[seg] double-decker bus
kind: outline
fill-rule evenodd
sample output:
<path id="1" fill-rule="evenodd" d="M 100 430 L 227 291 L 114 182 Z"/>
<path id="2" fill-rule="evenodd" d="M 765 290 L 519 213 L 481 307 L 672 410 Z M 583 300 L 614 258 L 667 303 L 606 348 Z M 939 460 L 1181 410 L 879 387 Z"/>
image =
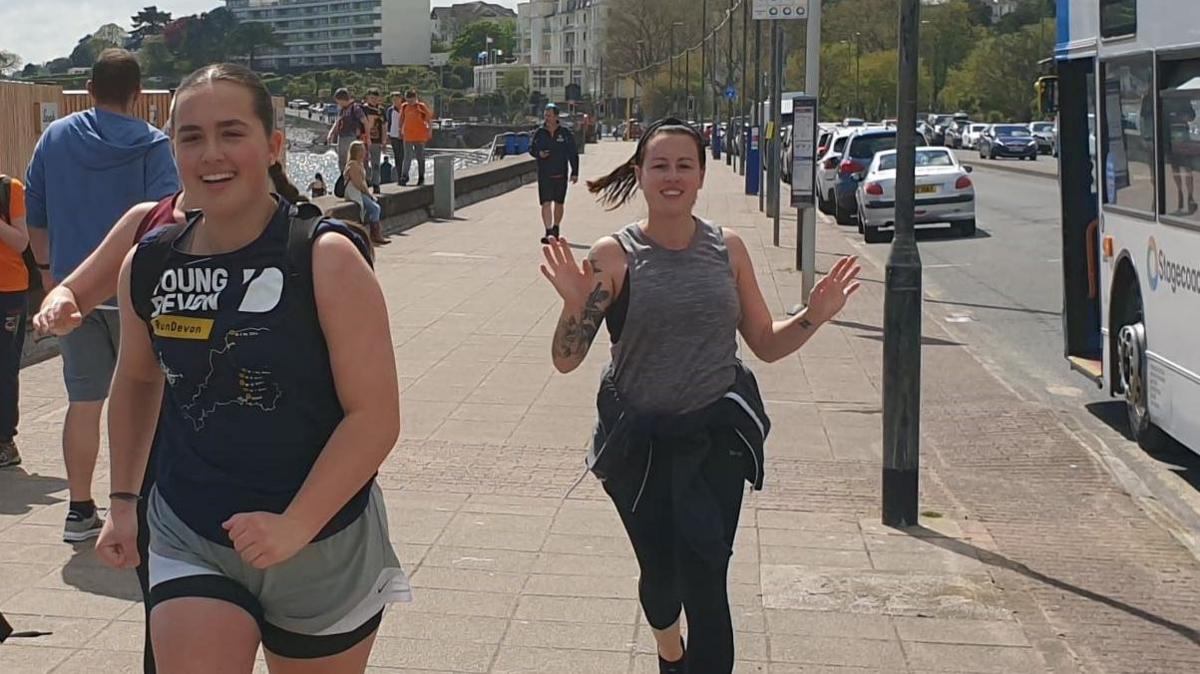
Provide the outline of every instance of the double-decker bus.
<path id="1" fill-rule="evenodd" d="M 1200 205 L 1200 0 L 1058 0 L 1057 46 L 1055 56 L 1059 131 L 1065 352 L 1072 366 L 1125 402 L 1133 436 L 1147 448 L 1170 437 L 1200 453 Z"/>

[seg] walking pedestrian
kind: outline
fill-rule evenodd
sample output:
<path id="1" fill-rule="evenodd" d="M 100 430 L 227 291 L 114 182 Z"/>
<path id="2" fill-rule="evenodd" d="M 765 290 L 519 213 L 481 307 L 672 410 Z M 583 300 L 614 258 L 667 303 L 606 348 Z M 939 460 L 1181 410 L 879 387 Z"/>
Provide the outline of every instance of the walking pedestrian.
<path id="1" fill-rule="evenodd" d="M 545 231 L 541 241 L 545 245 L 551 237 L 559 237 L 564 212 L 568 183 L 577 183 L 579 175 L 579 161 L 577 148 L 572 132 L 560 124 L 558 106 L 549 102 L 544 111 L 544 124 L 535 131 L 529 153 L 537 159 L 537 179 L 542 221 Z"/>
<path id="2" fill-rule="evenodd" d="M 100 53 L 87 86 L 95 106 L 52 123 L 38 142 L 26 173 L 27 220 L 32 251 L 42 273 L 43 287 L 48 290 L 72 271 L 93 251 L 120 217 L 136 203 L 161 199 L 178 191 L 178 179 L 167 137 L 148 123 L 130 115 L 140 92 L 141 70 L 136 57 L 125 50 L 111 49 Z M 70 543 L 98 536 L 103 520 L 96 511 L 91 488 L 100 441 L 100 418 L 116 362 L 119 322 L 115 304 L 109 301 L 83 317 L 83 325 L 59 341 L 69 405 L 63 429 L 63 445 L 70 500 L 63 538 Z"/>
<path id="3" fill-rule="evenodd" d="M 384 112 L 388 128 L 388 136 L 394 163 L 398 166 L 404 162 L 403 126 L 401 113 L 404 102 L 404 97 L 398 90 L 389 94 L 393 105 Z M 402 174 L 396 170 L 396 183 L 401 185 Z"/>
<path id="4" fill-rule="evenodd" d="M 347 227 L 268 195 L 269 177 L 264 169 L 282 152 L 282 133 L 274 128 L 270 96 L 258 76 L 243 67 L 221 64 L 203 68 L 182 81 L 175 97 L 174 147 L 187 194 L 199 201 L 201 212 L 145 238 L 122 265 L 119 296 L 124 330 L 110 413 L 112 512 L 96 552 L 110 565 L 128 567 L 137 564 L 135 504 L 152 443 L 157 451 L 156 482 L 149 495 L 151 630 L 157 663 L 164 671 L 251 672 L 260 643 L 271 672 L 363 672 L 385 604 L 409 599 L 409 586 L 388 539 L 386 513 L 373 476 L 395 442 L 399 428 L 399 398 L 384 298 L 366 260 L 369 250 Z M 230 127 L 242 131 L 236 143 L 217 142 Z"/>
<path id="5" fill-rule="evenodd" d="M 354 100 L 347 88 L 339 88 L 335 93 L 335 101 L 340 110 L 327 135 L 327 143 L 332 144 L 336 142 L 339 170 L 346 165 L 349 148 L 351 143 L 357 140 L 369 143 L 367 117 L 362 105 Z"/>
<path id="6" fill-rule="evenodd" d="M 364 165 L 367 147 L 360 141 L 356 141 L 350 145 L 348 160 L 343 170 L 346 199 L 358 205 L 360 210 L 360 219 L 369 231 L 371 242 L 376 245 L 386 245 L 391 241 L 383 236 L 381 224 L 381 205 L 371 196 L 366 176 L 366 169 Z"/>
<path id="7" fill-rule="evenodd" d="M 23 183 L 0 173 L 0 468 L 21 464 L 21 457 L 14 439 L 17 434 L 19 417 L 19 373 L 26 329 L 27 293 L 30 283 L 30 272 L 23 255 L 28 246 L 29 239 L 26 223 L 26 210 Z"/>
<path id="8" fill-rule="evenodd" d="M 419 99 L 416 89 L 409 89 L 405 94 L 405 100 L 400 112 L 404 142 L 404 155 L 401 161 L 401 170 L 400 185 L 408 185 L 411 164 L 415 159 L 417 175 L 417 185 L 423 185 L 425 181 L 425 163 L 424 154 L 425 146 L 432 137 L 431 123 L 433 118 L 433 113 L 427 105 Z"/>
<path id="9" fill-rule="evenodd" d="M 807 309 L 791 319 L 774 321 L 758 287 L 748 248 L 736 231 L 696 217 L 692 211 L 706 174 L 702 136 L 682 120 L 668 118 L 648 128 L 632 157 L 608 175 L 587 185 L 608 205 L 619 208 L 640 186 L 648 207 L 648 217 L 594 243 L 583 265 L 576 264 L 569 242 L 554 236 L 545 248 L 542 270 L 564 301 L 551 349 L 554 366 L 564 374 L 582 363 L 602 322 L 607 322 L 613 349 L 597 398 L 599 416 L 588 464 L 614 503 L 640 564 L 639 599 L 658 645 L 660 673 L 730 674 L 735 657 L 726 579 L 746 480 L 761 489 L 763 474 L 763 446 L 769 428 L 754 376 L 737 358 L 737 332 L 757 357 L 769 363 L 791 355 L 840 310 L 858 287 L 856 259 L 841 258 L 814 289 Z M 689 634 L 685 645 L 680 632 L 680 613 L 686 612 Z"/>
<path id="10" fill-rule="evenodd" d="M 367 164 L 368 184 L 375 195 L 381 194 L 381 160 L 384 148 L 385 121 L 379 90 L 372 88 L 367 91 L 367 101 L 363 108 L 367 118 L 368 139 L 369 143 L 367 147 Z"/>
<path id="11" fill-rule="evenodd" d="M 92 254 L 45 296 L 39 311 L 32 320 L 39 333 L 61 337 L 70 333 L 80 325 L 81 317 L 118 292 L 118 276 L 123 261 L 130 249 L 149 233 L 168 225 L 186 222 L 186 212 L 200 208 L 202 203 L 188 197 L 184 190 L 156 202 L 137 204 L 122 217 Z M 145 605 L 143 674 L 156 674 L 150 631 L 150 598 L 148 562 L 149 528 L 147 523 L 146 498 L 154 484 L 155 453 L 152 448 L 146 467 L 136 511 L 138 525 L 137 548 L 139 557 L 136 572 Z M 297 191 L 282 170 L 273 170 L 280 165 L 277 161 L 268 172 L 275 192 L 279 194 Z"/>

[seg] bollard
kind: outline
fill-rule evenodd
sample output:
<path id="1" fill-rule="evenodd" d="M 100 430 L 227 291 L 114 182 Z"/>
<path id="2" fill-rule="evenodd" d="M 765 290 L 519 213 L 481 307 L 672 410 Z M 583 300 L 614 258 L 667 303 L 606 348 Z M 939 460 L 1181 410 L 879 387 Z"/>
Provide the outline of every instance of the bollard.
<path id="1" fill-rule="evenodd" d="M 434 216 L 441 219 L 449 219 L 453 217 L 455 208 L 454 173 L 454 158 L 448 155 L 434 156 L 433 186 L 434 190 Z"/>

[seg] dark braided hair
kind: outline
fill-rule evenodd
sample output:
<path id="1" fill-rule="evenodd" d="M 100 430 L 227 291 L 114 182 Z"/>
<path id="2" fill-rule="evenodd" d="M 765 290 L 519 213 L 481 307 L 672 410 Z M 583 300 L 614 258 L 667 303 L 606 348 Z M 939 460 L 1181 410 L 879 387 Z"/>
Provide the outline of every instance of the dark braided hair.
<path id="1" fill-rule="evenodd" d="M 652 138 L 659 134 L 675 134 L 690 136 L 696 143 L 701 169 L 705 167 L 706 158 L 703 137 L 697 129 L 684 121 L 674 117 L 666 117 L 652 123 L 640 137 L 634 155 L 607 175 L 595 180 L 588 181 L 587 185 L 590 192 L 598 195 L 598 200 L 610 210 L 614 210 L 626 204 L 638 187 L 635 167 L 641 167 L 645 159 L 645 149 Z"/>

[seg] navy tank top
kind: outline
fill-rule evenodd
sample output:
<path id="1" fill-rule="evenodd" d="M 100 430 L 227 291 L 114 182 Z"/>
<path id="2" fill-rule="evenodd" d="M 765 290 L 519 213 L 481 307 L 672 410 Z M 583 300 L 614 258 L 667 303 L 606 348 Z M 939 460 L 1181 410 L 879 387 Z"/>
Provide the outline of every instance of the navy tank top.
<path id="1" fill-rule="evenodd" d="M 312 302 L 312 296 L 289 282 L 288 248 L 291 205 L 279 198 L 279 207 L 260 237 L 242 249 L 225 254 L 198 256 L 179 249 L 198 220 L 193 220 L 172 244 L 148 303 L 152 344 L 165 377 L 165 393 L 155 444 L 158 490 L 174 512 L 196 532 L 215 543 L 233 547 L 221 524 L 236 513 L 259 511 L 282 513 L 294 498 L 344 413 L 335 390 L 327 345 L 314 308 L 292 306 L 299 302 Z M 315 539 L 326 538 L 354 521 L 365 508 L 372 478 L 326 525 Z M 353 239 L 357 236 L 337 221 L 323 221 L 316 231 L 337 231 Z M 139 245 L 140 253 L 172 228 L 161 228 L 148 234 Z"/>

